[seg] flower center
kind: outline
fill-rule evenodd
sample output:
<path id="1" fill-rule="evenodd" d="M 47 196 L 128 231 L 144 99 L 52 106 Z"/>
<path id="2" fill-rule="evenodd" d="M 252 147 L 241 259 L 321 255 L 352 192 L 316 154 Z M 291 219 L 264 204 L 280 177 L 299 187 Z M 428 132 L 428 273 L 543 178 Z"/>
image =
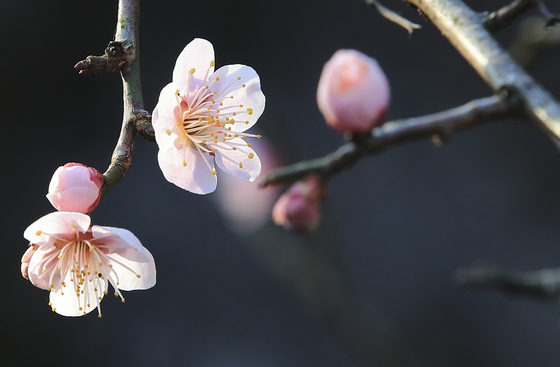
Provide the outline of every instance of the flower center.
<path id="1" fill-rule="evenodd" d="M 255 156 L 252 152 L 244 150 L 244 146 L 251 148 L 251 144 L 243 141 L 250 137 L 260 138 L 260 135 L 249 134 L 231 130 L 233 125 L 248 125 L 250 121 L 236 120 L 240 114 L 253 114 L 253 108 L 240 104 L 235 104 L 233 91 L 246 87 L 246 84 L 240 84 L 241 76 L 227 82 L 215 77 L 205 85 L 191 91 L 192 75 L 195 71 L 194 67 L 189 72 L 187 80 L 187 86 L 183 95 L 177 89 L 175 93 L 177 104 L 177 127 L 174 132 L 179 136 L 177 143 L 181 145 L 190 144 L 201 156 L 213 175 L 217 173 L 208 161 L 206 155 L 214 156 L 217 150 L 238 150 L 251 159 Z M 186 159 L 183 155 L 183 166 L 187 165 Z M 205 79 L 207 79 L 210 68 L 206 72 Z M 238 162 L 240 168 L 243 168 L 242 162 Z M 172 131 L 168 130 L 166 134 L 170 135 Z M 213 60 L 210 65 L 214 65 Z M 182 154 L 186 154 L 185 149 Z"/>
<path id="2" fill-rule="evenodd" d="M 140 278 L 141 276 L 132 269 L 121 262 L 107 255 L 109 246 L 97 241 L 112 234 L 86 240 L 72 240 L 67 242 L 58 237 L 54 246 L 55 250 L 40 263 L 43 274 L 50 270 L 48 291 L 56 291 L 60 289 L 60 293 L 55 293 L 55 297 L 61 296 L 70 297 L 77 297 L 78 312 L 86 313 L 86 309 L 90 309 L 92 304 L 96 305 L 98 312 L 98 317 L 102 317 L 100 301 L 108 292 L 109 282 L 113 287 L 115 296 L 120 297 L 122 302 L 126 302 L 119 289 L 119 278 L 112 266 L 116 264 Z M 57 310 L 53 306 L 54 298 L 49 303 L 53 311 Z M 70 292 L 69 296 L 63 291 L 67 288 Z M 65 283 L 67 278 L 70 284 Z M 56 284 L 60 280 L 60 285 Z"/>

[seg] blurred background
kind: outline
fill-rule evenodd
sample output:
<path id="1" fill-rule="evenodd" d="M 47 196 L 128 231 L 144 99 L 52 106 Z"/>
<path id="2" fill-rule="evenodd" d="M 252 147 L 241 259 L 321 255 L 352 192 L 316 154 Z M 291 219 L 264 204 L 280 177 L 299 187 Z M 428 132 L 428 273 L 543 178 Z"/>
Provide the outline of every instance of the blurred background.
<path id="1" fill-rule="evenodd" d="M 252 194 L 224 210 L 225 197 L 239 195 L 222 172 L 218 180 L 221 193 L 204 196 L 193 195 L 166 182 L 156 162 L 157 146 L 136 137 L 136 158 L 127 176 L 105 197 L 92 215 L 93 223 L 130 229 L 155 256 L 159 281 L 153 290 L 126 292 L 126 305 L 110 296 L 103 303 L 103 320 L 93 313 L 81 318 L 65 318 L 50 311 L 47 292 L 36 288 L 20 276 L 20 259 L 28 244 L 21 234 L 30 223 L 54 210 L 44 196 L 55 168 L 73 160 L 105 171 L 119 133 L 122 114 L 122 89 L 119 74 L 79 76 L 72 66 L 89 55 L 101 55 L 116 29 L 117 1 L 100 0 L 95 2 L 0 0 L 0 75 L 2 198 L 1 229 L 4 252 L 0 258 L 0 276 L 4 279 L 0 307 L 0 355 L 5 366 L 91 366 L 108 365 L 131 366 L 253 367 L 308 366 L 557 366 L 560 359 L 560 308 L 556 302 L 540 302 L 488 292 L 470 292 L 453 283 L 452 274 L 458 268 L 480 261 L 522 271 L 560 266 L 560 152 L 551 140 L 523 121 L 509 120 L 492 123 L 461 134 L 437 149 L 431 141 L 421 141 L 394 148 L 359 162 L 352 170 L 331 179 L 318 232 L 306 238 L 296 237 L 269 223 L 270 213 L 254 207 L 255 199 L 273 203 L 275 195 Z M 493 93 L 435 28 L 402 2 L 387 0 L 383 3 L 424 27 L 412 36 L 358 0 L 212 1 L 145 1 L 141 3 L 140 46 L 143 90 L 146 108 L 152 111 L 161 89 L 170 81 L 177 54 L 196 36 L 213 42 L 218 66 L 239 62 L 254 67 L 260 75 L 268 106 L 253 131 L 267 137 L 278 165 L 323 156 L 341 145 L 343 137 L 327 128 L 316 105 L 316 88 L 323 65 L 338 48 L 354 48 L 376 58 L 388 77 L 393 93 L 387 119 L 412 117 L 450 108 Z M 529 71 L 558 98 L 560 94 L 560 47 L 550 48 L 528 64 Z M 521 19 L 496 36 L 505 48 L 515 43 Z M 466 2 L 477 11 L 494 10 L 508 3 L 504 0 L 473 0 Z M 551 10 L 560 13 L 557 3 L 548 0 Z M 246 221 L 238 218 L 248 211 L 255 214 Z"/>

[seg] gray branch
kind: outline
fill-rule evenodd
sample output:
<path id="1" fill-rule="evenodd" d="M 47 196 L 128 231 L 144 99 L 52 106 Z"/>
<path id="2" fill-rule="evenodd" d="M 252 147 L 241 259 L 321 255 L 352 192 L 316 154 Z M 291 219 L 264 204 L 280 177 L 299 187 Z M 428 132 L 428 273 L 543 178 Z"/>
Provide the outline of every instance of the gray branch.
<path id="1" fill-rule="evenodd" d="M 506 27 L 514 20 L 531 8 L 535 6 L 536 4 L 534 0 L 514 0 L 509 4 L 496 11 L 489 13 L 486 17 L 486 13 L 482 15 L 485 16 L 484 25 L 489 32 L 494 33 L 501 29 Z"/>
<path id="2" fill-rule="evenodd" d="M 470 267 L 457 270 L 454 276 L 457 282 L 466 288 L 480 290 L 498 290 L 510 295 L 523 296 L 527 296 L 543 300 L 549 300 L 557 298 L 560 294 L 560 269 L 545 269 L 537 271 L 527 272 L 516 272 L 488 265 L 477 265 Z"/>
<path id="3" fill-rule="evenodd" d="M 387 148 L 406 142 L 423 138 L 433 138 L 436 143 L 449 140 L 453 134 L 489 121 L 504 117 L 514 112 L 515 98 L 511 98 L 504 102 L 499 96 L 493 96 L 472 101 L 462 106 L 441 112 L 424 116 L 388 122 L 373 130 L 371 134 L 344 145 L 334 152 L 322 158 L 301 162 L 271 171 L 261 183 L 263 187 L 269 185 L 298 180 L 311 173 L 317 173 L 325 178 L 349 168 L 356 162 L 365 155 L 376 154 Z"/>
<path id="4" fill-rule="evenodd" d="M 104 175 L 104 184 L 102 188 L 102 196 L 106 195 L 118 181 L 124 178 L 133 161 L 134 155 L 134 138 L 137 132 L 149 141 L 155 141 L 153 128 L 151 124 L 151 116 L 144 108 L 141 86 L 139 55 L 138 48 L 139 0 L 119 0 L 118 18 L 114 41 L 110 42 L 103 56 L 90 56 L 76 64 L 75 68 L 82 74 L 99 73 L 105 73 L 120 70 L 123 84 L 123 91 L 124 111 L 121 132 L 109 166 Z"/>
<path id="5" fill-rule="evenodd" d="M 516 91 L 521 98 L 526 115 L 539 127 L 557 139 L 560 139 L 560 105 L 557 100 L 526 73 L 497 42 L 484 26 L 483 22 L 477 14 L 460 0 L 405 0 L 423 12 L 490 86 L 497 92 L 504 89 Z"/>
<path id="6" fill-rule="evenodd" d="M 380 4 L 377 0 L 365 0 L 366 4 L 370 6 L 375 8 L 382 16 L 395 23 L 403 27 L 411 34 L 417 29 L 421 29 L 421 26 L 417 24 L 412 22 L 393 11 Z"/>

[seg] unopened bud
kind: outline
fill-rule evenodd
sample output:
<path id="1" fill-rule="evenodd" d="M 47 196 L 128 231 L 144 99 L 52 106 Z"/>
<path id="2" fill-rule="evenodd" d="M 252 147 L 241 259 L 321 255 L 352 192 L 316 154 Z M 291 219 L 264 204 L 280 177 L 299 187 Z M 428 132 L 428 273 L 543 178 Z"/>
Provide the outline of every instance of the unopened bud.
<path id="1" fill-rule="evenodd" d="M 308 234 L 315 230 L 319 222 L 320 216 L 320 204 L 326 195 L 326 187 L 317 175 L 310 175 L 302 181 L 297 182 L 291 187 L 278 200 L 272 209 L 272 218 L 277 225 L 282 225 L 288 230 L 304 234 Z"/>
<path id="2" fill-rule="evenodd" d="M 348 131 L 355 133 L 363 133 L 371 130 L 382 122 L 390 100 L 390 87 L 386 77 L 376 60 L 356 50 L 338 50 L 324 66 L 318 86 L 317 97 L 318 106 L 329 126 L 341 133 Z"/>
<path id="3" fill-rule="evenodd" d="M 56 209 L 60 211 L 87 213 L 91 212 L 97 205 L 101 197 L 101 187 L 103 183 L 103 177 L 96 169 L 77 163 L 69 163 L 57 169 L 54 174 L 49 185 L 47 198 Z"/>

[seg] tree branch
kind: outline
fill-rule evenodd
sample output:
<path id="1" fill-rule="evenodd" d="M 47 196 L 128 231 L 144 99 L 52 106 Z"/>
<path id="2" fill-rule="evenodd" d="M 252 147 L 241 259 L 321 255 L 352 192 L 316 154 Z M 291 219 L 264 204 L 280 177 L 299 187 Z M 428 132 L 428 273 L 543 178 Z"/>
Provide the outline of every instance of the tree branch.
<path id="1" fill-rule="evenodd" d="M 474 68 L 479 74 L 496 92 L 505 88 L 516 91 L 519 95 L 523 103 L 526 115 L 542 129 L 557 139 L 560 139 L 560 104 L 543 88 L 536 82 L 520 67 L 516 64 L 508 53 L 504 51 L 490 33 L 485 29 L 482 21 L 477 14 L 460 0 L 405 0 L 421 10 Z"/>
<path id="2" fill-rule="evenodd" d="M 366 4 L 370 6 L 375 8 L 382 16 L 395 23 L 403 27 L 411 34 L 417 29 L 421 29 L 421 26 L 406 19 L 395 12 L 389 9 L 382 5 L 376 0 L 365 0 Z"/>
<path id="3" fill-rule="evenodd" d="M 544 300 L 550 300 L 560 296 L 560 269 L 546 269 L 530 272 L 515 272 L 500 268 L 487 265 L 476 265 L 468 268 L 459 269 L 455 272 L 454 277 L 459 284 L 470 289 L 475 289 L 498 290 L 510 295 L 527 296 Z"/>
<path id="4" fill-rule="evenodd" d="M 262 187 L 273 184 L 277 184 L 288 181 L 294 181 L 304 177 L 312 172 L 327 177 L 348 168 L 365 155 L 378 153 L 389 147 L 402 143 L 422 138 L 433 137 L 439 142 L 448 140 L 455 133 L 497 118 L 502 118 L 514 111 L 515 99 L 511 97 L 509 101 L 504 101 L 498 96 L 493 96 L 472 101 L 462 106 L 441 112 L 424 116 L 388 122 L 373 130 L 371 134 L 344 145 L 334 152 L 322 158 L 301 162 L 271 171 L 261 183 Z"/>
<path id="5" fill-rule="evenodd" d="M 137 132 L 149 141 L 155 141 L 154 132 L 151 123 L 151 116 L 144 108 L 141 86 L 138 44 L 139 0 L 119 0 L 118 18 L 114 41 L 110 42 L 104 55 L 100 57 L 90 56 L 76 64 L 75 69 L 80 70 L 80 74 L 103 73 L 120 70 L 123 84 L 123 91 L 124 111 L 121 132 L 109 166 L 104 175 L 104 184 L 102 188 L 102 196 L 106 195 L 117 182 L 124 178 L 133 161 L 134 153 L 134 138 Z"/>
<path id="6" fill-rule="evenodd" d="M 518 17 L 528 10 L 536 5 L 534 0 L 514 0 L 509 4 L 496 11 L 492 12 L 486 16 L 484 13 L 485 18 L 484 25 L 489 32 L 494 33 L 506 27 Z"/>

